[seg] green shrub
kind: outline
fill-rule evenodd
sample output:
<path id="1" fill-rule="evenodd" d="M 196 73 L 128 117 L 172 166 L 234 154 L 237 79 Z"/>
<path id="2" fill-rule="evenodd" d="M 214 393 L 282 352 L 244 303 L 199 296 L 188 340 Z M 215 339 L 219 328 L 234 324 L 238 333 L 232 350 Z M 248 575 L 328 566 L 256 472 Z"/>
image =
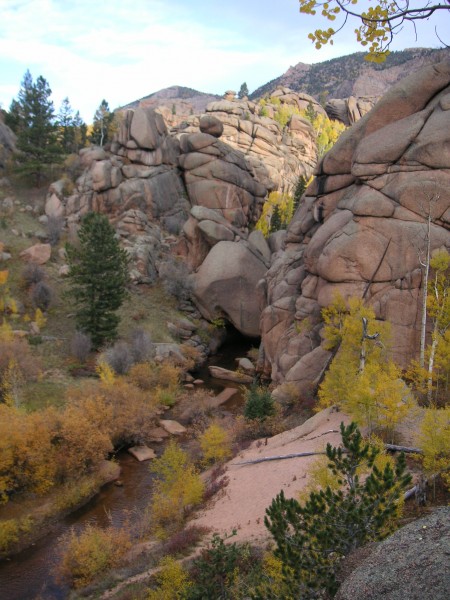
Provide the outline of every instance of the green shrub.
<path id="1" fill-rule="evenodd" d="M 268 417 L 274 415 L 275 411 L 274 400 L 270 391 L 264 387 L 256 385 L 253 385 L 245 391 L 245 399 L 246 401 L 244 409 L 244 415 L 247 420 L 256 420 L 263 421 Z"/>

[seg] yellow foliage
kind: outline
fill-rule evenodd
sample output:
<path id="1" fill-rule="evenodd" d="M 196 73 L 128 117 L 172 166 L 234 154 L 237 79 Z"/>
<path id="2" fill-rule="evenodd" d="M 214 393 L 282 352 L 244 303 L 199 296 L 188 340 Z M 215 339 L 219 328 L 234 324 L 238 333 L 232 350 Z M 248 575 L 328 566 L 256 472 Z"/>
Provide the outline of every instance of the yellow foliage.
<path id="1" fill-rule="evenodd" d="M 199 437 L 199 440 L 203 455 L 204 461 L 207 463 L 211 463 L 224 462 L 230 458 L 232 454 L 231 450 L 230 435 L 225 429 L 216 423 L 212 423 Z"/>
<path id="2" fill-rule="evenodd" d="M 147 600 L 183 600 L 188 597 L 188 592 L 192 585 L 187 572 L 180 563 L 170 556 L 162 558 L 160 565 L 161 570 L 155 577 L 158 585 L 157 589 L 148 590 Z"/>
<path id="3" fill-rule="evenodd" d="M 47 321 L 42 312 L 41 309 L 37 308 L 35 312 L 34 320 L 40 330 L 44 327 Z"/>
<path id="4" fill-rule="evenodd" d="M 96 368 L 96 371 L 99 377 L 103 384 L 110 386 L 114 385 L 115 381 L 115 375 L 114 371 L 106 361 L 100 361 Z"/>
<path id="5" fill-rule="evenodd" d="M 0 342 L 11 342 L 14 338 L 14 334 L 12 328 L 8 322 L 5 319 L 1 325 L 0 323 Z"/>
<path id="6" fill-rule="evenodd" d="M 269 235 L 271 227 L 271 222 L 275 209 L 277 210 L 280 217 L 281 225 L 286 227 L 292 218 L 294 210 L 294 201 L 292 196 L 278 192 L 271 192 L 268 198 L 264 203 L 261 215 L 255 227 L 255 228 L 261 230 L 265 237 Z"/>
<path id="7" fill-rule="evenodd" d="M 7 282 L 9 273 L 8 270 L 4 270 L 0 271 L 0 286 L 2 286 L 6 284 Z"/>
<path id="8" fill-rule="evenodd" d="M 45 414 L 37 413 L 28 414 L 20 412 L 15 408 L 0 403 L 0 502 L 6 502 L 10 494 L 17 492 L 31 491 L 40 494 L 44 493 L 54 484 L 55 470 L 55 464 L 51 434 L 47 424 Z"/>
<path id="9" fill-rule="evenodd" d="M 308 470 L 308 477 L 309 475 L 308 483 L 305 489 L 300 492 L 299 497 L 299 501 L 302 503 L 309 499 L 311 492 L 316 492 L 321 489 L 325 490 L 328 486 L 333 490 L 337 490 L 340 486 L 338 476 L 333 473 L 329 467 L 329 459 L 325 456 L 319 456 L 314 462 Z"/>
<path id="10" fill-rule="evenodd" d="M 93 525 L 87 525 L 84 531 L 78 534 L 73 529 L 68 537 L 60 568 L 61 574 L 72 582 L 75 587 L 85 586 L 101 573 L 116 566 L 123 555 L 131 545 L 129 536 L 125 529 L 117 530 L 110 528 L 104 530 Z"/>
<path id="11" fill-rule="evenodd" d="M 195 506 L 201 502 L 204 490 L 204 485 L 195 468 L 191 463 L 187 455 L 175 442 L 171 441 L 160 458 L 154 461 L 149 469 L 158 477 L 155 483 L 150 508 L 154 528 L 161 533 L 161 528 L 179 525 L 182 521 L 188 506 Z"/>
<path id="12" fill-rule="evenodd" d="M 449 472 L 450 462 L 450 405 L 443 408 L 438 408 L 434 407 L 426 409 L 423 421 L 421 427 L 419 442 L 420 446 L 424 452 L 423 459 L 423 465 L 426 472 L 430 475 L 442 472 L 445 483 L 450 487 L 450 476 Z"/>

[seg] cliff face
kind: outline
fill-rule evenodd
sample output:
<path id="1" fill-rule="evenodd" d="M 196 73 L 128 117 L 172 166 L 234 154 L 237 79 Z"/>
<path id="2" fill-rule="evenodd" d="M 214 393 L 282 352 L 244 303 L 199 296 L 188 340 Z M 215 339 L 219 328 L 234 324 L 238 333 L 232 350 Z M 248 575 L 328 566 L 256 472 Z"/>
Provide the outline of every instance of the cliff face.
<path id="1" fill-rule="evenodd" d="M 431 242 L 432 249 L 443 247 L 450 249 L 450 59 L 407 77 L 389 91 L 370 112 L 344 133 L 318 167 L 316 179 L 308 189 L 288 229 L 283 250 L 274 255 L 267 277 L 259 284 L 266 303 L 260 320 L 267 370 L 276 382 L 291 382 L 302 395 L 310 392 L 329 358 L 329 353 L 322 348 L 320 310 L 331 302 L 336 291 L 346 298 L 352 296 L 363 297 L 374 308 L 377 318 L 391 321 L 394 359 L 405 366 L 418 349 L 422 278 L 418 255 L 425 242 L 427 214 L 432 211 Z"/>
<path id="2" fill-rule="evenodd" d="M 52 184 L 46 206 L 46 214 L 65 214 L 70 228 L 75 229 L 81 217 L 90 209 L 106 213 L 114 224 L 132 259 L 132 279 L 137 283 L 155 281 L 168 257 L 175 256 L 183 260 L 190 269 L 195 301 L 206 319 L 224 317 L 243 333 L 255 337 L 259 335 L 260 304 L 255 292 L 256 284 L 264 275 L 270 263 L 271 250 L 259 231 L 248 233 L 259 218 L 267 192 L 281 187 L 283 181 L 292 186 L 300 174 L 310 175 L 316 163 L 315 133 L 307 120 L 295 116 L 285 132 L 274 119 L 258 116 L 259 106 L 230 97 L 210 104 L 205 115 L 192 117 L 183 127 L 169 129 L 163 116 L 166 111 L 140 107 L 123 113 L 120 128 L 108 151 L 97 147 L 83 149 L 79 155 L 83 171 L 75 184 L 75 191 L 68 199 L 63 196 L 64 185 Z M 297 95 L 291 94 L 290 101 L 297 101 Z"/>

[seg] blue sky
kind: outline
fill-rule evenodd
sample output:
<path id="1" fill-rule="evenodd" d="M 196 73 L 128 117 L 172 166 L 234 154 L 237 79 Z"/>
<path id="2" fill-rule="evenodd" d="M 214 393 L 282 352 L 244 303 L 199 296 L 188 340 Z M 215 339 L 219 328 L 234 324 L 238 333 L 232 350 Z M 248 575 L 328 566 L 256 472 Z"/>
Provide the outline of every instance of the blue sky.
<path id="1" fill-rule="evenodd" d="M 297 0 L 135 0 L 128 2 L 120 0 L 0 0 L 0 105 L 7 109 L 12 99 L 17 96 L 24 73 L 28 67 L 33 77 L 44 76 L 52 88 L 56 110 L 67 95 L 72 105 L 88 123 L 103 98 L 114 108 L 171 85 L 183 85 L 207 92 L 221 94 L 228 89 L 238 89 L 244 80 L 251 91 L 280 75 L 297 62 L 314 63 L 361 50 L 352 36 L 353 27 L 348 27 L 337 38 L 334 44 L 317 52 L 306 34 L 317 26 L 317 18 L 299 14 Z M 438 24 L 441 39 L 450 28 L 450 13 L 442 14 L 432 22 L 420 24 L 417 42 L 413 29 L 406 27 L 393 46 L 393 50 L 416 46 L 441 47 L 434 33 L 434 26 Z"/>

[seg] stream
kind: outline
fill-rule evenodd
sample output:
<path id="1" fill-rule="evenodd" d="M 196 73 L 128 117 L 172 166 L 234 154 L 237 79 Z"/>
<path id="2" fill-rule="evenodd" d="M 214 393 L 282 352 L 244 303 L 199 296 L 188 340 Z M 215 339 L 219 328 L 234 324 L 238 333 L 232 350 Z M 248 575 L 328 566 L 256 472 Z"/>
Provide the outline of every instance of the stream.
<path id="1" fill-rule="evenodd" d="M 153 476 L 150 472 L 148 462 L 139 462 L 123 450 L 115 456 L 121 467 L 121 479 L 124 485 L 120 488 L 112 483 L 105 486 L 91 501 L 75 512 L 60 521 L 57 527 L 31 547 L 7 560 L 0 561 L 0 600 L 64 600 L 68 596 L 69 588 L 56 579 L 55 569 L 58 559 L 60 538 L 72 528 L 76 531 L 82 530 L 87 524 L 120 526 L 126 521 L 133 522 L 148 505 L 151 493 Z M 236 332 L 232 332 L 216 354 L 209 359 L 209 363 L 226 368 L 232 369 L 236 368 L 235 358 L 246 354 L 252 345 L 252 341 L 241 336 Z M 204 386 L 217 394 L 225 387 L 240 387 L 235 384 L 212 379 L 209 375 L 206 363 L 195 375 L 205 381 Z M 233 397 L 229 404 L 222 405 L 221 410 L 232 412 L 238 411 L 242 403 L 242 398 Z M 162 452 L 163 445 L 152 445 L 159 456 Z"/>

